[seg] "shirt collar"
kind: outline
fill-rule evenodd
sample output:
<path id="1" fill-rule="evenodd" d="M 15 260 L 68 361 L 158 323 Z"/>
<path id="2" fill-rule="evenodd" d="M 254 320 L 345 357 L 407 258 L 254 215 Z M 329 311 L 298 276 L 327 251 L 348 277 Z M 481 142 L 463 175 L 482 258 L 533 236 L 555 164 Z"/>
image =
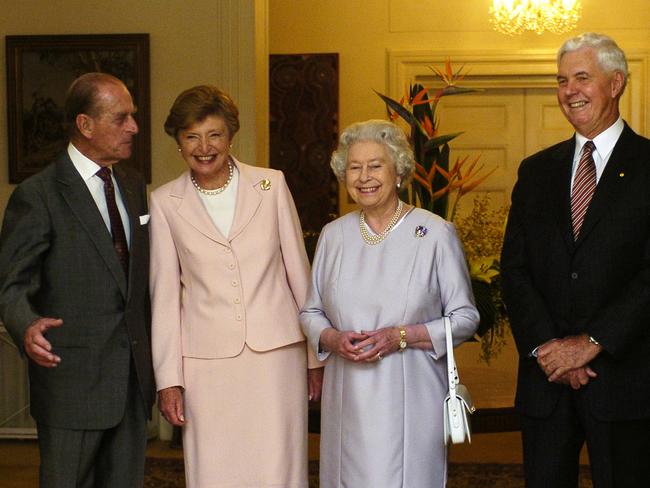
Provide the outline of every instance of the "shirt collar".
<path id="1" fill-rule="evenodd" d="M 619 116 L 615 123 L 599 134 L 595 138 L 591 139 L 595 145 L 595 149 L 602 160 L 607 160 L 620 136 L 624 128 L 624 123 L 621 116 Z M 578 154 L 582 154 L 582 149 L 584 145 L 589 139 L 576 132 L 576 149 Z"/>
<path id="2" fill-rule="evenodd" d="M 70 141 L 67 150 L 68 154 L 74 166 L 85 182 L 95 175 L 102 168 L 100 166 L 80 152 Z"/>

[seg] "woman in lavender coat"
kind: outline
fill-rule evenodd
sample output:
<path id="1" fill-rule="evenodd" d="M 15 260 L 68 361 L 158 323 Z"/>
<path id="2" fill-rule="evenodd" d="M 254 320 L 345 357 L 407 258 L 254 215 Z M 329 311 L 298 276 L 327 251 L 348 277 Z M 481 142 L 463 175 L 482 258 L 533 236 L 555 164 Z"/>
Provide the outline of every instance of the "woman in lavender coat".
<path id="1" fill-rule="evenodd" d="M 443 438 L 442 405 L 447 389 L 445 332 L 442 317 L 450 315 L 455 346 L 471 337 L 476 329 L 479 318 L 474 302 L 464 254 L 453 224 L 427 211 L 407 205 L 399 200 L 398 189 L 407 183 L 414 169 L 413 154 L 402 131 L 389 121 L 371 120 L 348 127 L 341 135 L 339 145 L 332 157 L 331 166 L 360 208 L 325 226 L 320 237 L 313 266 L 311 290 L 301 313 L 301 323 L 310 345 L 322 360 L 327 358 L 322 397 L 321 454 L 320 463 L 321 488 L 356 487 L 391 488 L 444 487 L 446 482 L 446 450 Z"/>

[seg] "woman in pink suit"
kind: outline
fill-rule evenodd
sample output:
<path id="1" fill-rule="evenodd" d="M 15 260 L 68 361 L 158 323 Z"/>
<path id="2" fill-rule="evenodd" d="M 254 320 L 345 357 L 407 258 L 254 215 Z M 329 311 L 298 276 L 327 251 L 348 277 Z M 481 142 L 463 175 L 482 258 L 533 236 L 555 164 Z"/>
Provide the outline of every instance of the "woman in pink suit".
<path id="1" fill-rule="evenodd" d="M 243 164 L 230 155 L 231 140 L 239 128 L 238 111 L 230 97 L 213 86 L 198 86 L 182 92 L 175 101 L 165 123 L 165 131 L 174 138 L 190 170 L 151 193 L 151 277 L 153 358 L 161 413 L 171 424 L 183 427 L 187 487 L 307 487 L 307 398 L 319 398 L 322 373 L 320 367 L 313 354 L 309 357 L 297 314 L 305 299 L 310 275 L 297 213 L 282 172 Z"/>

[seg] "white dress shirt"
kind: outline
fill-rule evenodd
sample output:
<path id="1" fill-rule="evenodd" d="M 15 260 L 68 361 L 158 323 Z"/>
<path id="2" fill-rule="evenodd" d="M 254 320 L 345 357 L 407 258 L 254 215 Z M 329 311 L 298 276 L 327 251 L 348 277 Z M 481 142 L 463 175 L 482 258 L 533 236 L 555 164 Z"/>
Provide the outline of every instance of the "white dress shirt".
<path id="1" fill-rule="evenodd" d="M 110 234 L 111 230 L 110 218 L 104 191 L 104 182 L 97 174 L 101 167 L 81 153 L 72 143 L 69 143 L 67 148 L 68 154 L 74 166 L 84 181 L 99 210 L 107 228 Z M 123 201 L 120 189 L 111 170 L 111 176 L 115 190 L 116 201 L 124 229 L 128 245 L 130 246 L 130 225 L 127 211 Z"/>
<path id="2" fill-rule="evenodd" d="M 596 168 L 596 182 L 598 183 L 603 173 L 614 147 L 620 136 L 624 128 L 624 123 L 620 115 L 616 122 L 604 131 L 599 134 L 592 140 L 595 146 L 595 149 L 592 154 Z M 573 161 L 571 184 L 572 189 L 582 151 L 584 145 L 589 139 L 576 132 L 576 144 Z"/>
<path id="3" fill-rule="evenodd" d="M 235 213 L 239 178 L 239 171 L 233 162 L 233 176 L 229 184 L 222 192 L 217 194 L 207 195 L 201 192 L 197 192 L 214 224 L 223 236 L 228 239 Z"/>

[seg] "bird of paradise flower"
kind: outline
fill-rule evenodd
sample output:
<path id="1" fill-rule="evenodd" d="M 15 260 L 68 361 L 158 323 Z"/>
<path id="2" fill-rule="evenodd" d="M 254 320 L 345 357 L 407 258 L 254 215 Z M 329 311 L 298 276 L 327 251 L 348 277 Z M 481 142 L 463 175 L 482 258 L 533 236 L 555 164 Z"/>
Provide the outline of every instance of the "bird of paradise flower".
<path id="1" fill-rule="evenodd" d="M 485 166 L 479 163 L 480 155 L 472 159 L 468 156 L 456 158 L 451 168 L 449 163 L 450 151 L 449 142 L 464 132 L 459 132 L 442 135 L 438 134 L 439 122 L 436 111 L 440 99 L 446 96 L 477 92 L 477 89 L 461 87 L 457 85 L 467 74 L 462 72 L 464 65 L 454 72 L 451 62 L 447 60 L 443 71 L 435 67 L 429 67 L 445 85 L 430 96 L 428 89 L 419 84 L 410 85 L 407 93 L 398 101 L 376 91 L 377 95 L 385 102 L 390 120 L 401 118 L 410 126 L 410 137 L 416 161 L 416 166 L 411 187 L 410 203 L 416 204 L 433 212 L 449 220 L 453 220 L 460 198 L 482 184 L 497 168 L 485 171 Z"/>
<path id="2" fill-rule="evenodd" d="M 398 101 L 376 91 L 375 92 L 385 102 L 390 120 L 402 119 L 410 127 L 410 138 L 416 161 L 410 192 L 402 197 L 410 203 L 427 209 L 450 221 L 455 220 L 459 199 L 482 184 L 497 168 L 487 169 L 480 162 L 480 156 L 458 156 L 450 165 L 450 150 L 449 143 L 464 132 L 439 134 L 439 119 L 436 113 L 438 104 L 443 97 L 481 91 L 476 89 L 457 86 L 467 74 L 463 72 L 464 65 L 455 71 L 448 59 L 443 68 L 429 67 L 443 83 L 443 87 L 431 92 L 420 84 L 410 85 L 404 96 Z M 487 363 L 497 353 L 503 342 L 503 309 L 498 287 L 499 269 L 498 257 L 491 252 L 487 255 L 473 253 L 468 262 L 473 289 L 481 319 L 479 327 L 483 358 Z M 485 215 L 486 201 L 475 202 L 469 221 Z M 488 222 L 472 222 L 474 226 L 492 225 L 492 220 Z M 468 218 L 460 218 L 459 224 L 466 226 Z"/>

